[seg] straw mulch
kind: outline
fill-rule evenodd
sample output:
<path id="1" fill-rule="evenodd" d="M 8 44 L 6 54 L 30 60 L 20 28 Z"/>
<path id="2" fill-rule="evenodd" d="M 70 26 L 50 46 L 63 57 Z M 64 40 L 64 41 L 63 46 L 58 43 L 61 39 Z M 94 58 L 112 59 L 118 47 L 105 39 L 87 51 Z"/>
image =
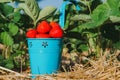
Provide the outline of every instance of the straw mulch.
<path id="1" fill-rule="evenodd" d="M 57 74 L 50 75 L 46 75 L 38 76 L 34 79 L 33 80 L 120 80 L 120 63 L 117 59 L 116 56 L 120 54 L 120 51 L 118 51 L 114 54 L 110 54 L 109 51 L 106 51 L 103 56 L 100 57 L 100 58 L 93 60 L 95 59 L 90 59 L 86 57 L 81 57 L 84 59 L 88 61 L 88 63 L 86 65 L 78 64 L 77 63 L 73 66 L 68 68 L 70 69 L 68 71 L 64 65 L 62 65 L 62 67 L 64 71 L 65 72 L 60 72 Z M 0 80 L 32 80 L 30 77 L 30 74 L 20 74 L 16 72 L 13 71 L 13 72 L 8 71 L 8 74 L 4 73 L 4 70 L 0 70 L 0 73 L 2 73 L 1 77 L 0 75 Z"/>

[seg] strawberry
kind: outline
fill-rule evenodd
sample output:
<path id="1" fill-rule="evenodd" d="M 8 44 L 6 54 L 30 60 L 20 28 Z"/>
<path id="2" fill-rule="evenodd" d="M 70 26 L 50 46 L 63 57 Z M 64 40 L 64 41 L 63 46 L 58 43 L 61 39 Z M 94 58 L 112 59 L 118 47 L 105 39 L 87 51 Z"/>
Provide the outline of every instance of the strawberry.
<path id="1" fill-rule="evenodd" d="M 50 21 L 50 24 L 52 28 L 50 32 L 49 33 L 50 36 L 54 38 L 62 38 L 63 34 L 63 31 L 60 26 L 57 22 L 52 21 L 51 23 Z"/>
<path id="2" fill-rule="evenodd" d="M 37 32 L 40 33 L 48 33 L 51 29 L 51 27 L 47 21 L 42 21 L 42 22 L 38 24 L 37 28 Z"/>
<path id="3" fill-rule="evenodd" d="M 54 28 L 56 27 L 61 28 L 59 24 L 57 22 L 51 21 L 53 22 L 50 22 L 51 27 Z"/>
<path id="4" fill-rule="evenodd" d="M 29 29 L 26 33 L 26 37 L 29 38 L 35 38 L 35 37 L 37 33 L 38 32 L 34 29 Z"/>
<path id="5" fill-rule="evenodd" d="M 36 34 L 36 38 L 50 38 L 50 35 L 48 34 Z"/>
<path id="6" fill-rule="evenodd" d="M 56 38 L 62 38 L 63 34 L 63 30 L 61 28 L 55 27 L 53 28 L 52 28 L 49 34 L 51 37 Z"/>

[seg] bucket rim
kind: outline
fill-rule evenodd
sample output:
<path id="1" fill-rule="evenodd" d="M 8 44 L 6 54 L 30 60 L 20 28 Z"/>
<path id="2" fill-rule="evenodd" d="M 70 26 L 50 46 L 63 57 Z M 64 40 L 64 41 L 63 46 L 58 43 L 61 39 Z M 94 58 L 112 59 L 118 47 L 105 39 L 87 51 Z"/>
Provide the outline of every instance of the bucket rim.
<path id="1" fill-rule="evenodd" d="M 64 38 L 25 38 L 28 40 L 59 40 Z"/>

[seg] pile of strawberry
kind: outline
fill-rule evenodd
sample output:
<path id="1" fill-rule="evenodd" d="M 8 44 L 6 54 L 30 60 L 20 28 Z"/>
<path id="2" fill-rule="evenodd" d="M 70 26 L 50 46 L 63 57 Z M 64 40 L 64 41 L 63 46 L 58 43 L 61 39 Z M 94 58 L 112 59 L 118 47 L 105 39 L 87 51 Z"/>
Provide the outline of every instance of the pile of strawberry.
<path id="1" fill-rule="evenodd" d="M 53 21 L 49 23 L 50 22 L 44 21 L 40 22 L 37 26 L 36 29 L 29 29 L 26 33 L 26 37 L 29 38 L 62 38 L 63 36 L 63 31 L 60 26 L 57 22 L 53 22 Z"/>

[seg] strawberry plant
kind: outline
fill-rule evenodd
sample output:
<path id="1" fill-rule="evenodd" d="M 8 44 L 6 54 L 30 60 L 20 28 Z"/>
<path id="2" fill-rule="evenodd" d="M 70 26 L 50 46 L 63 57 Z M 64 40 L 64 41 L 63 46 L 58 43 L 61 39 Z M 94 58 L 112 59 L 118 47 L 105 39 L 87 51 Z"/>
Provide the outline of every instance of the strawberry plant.
<path id="1" fill-rule="evenodd" d="M 75 44 L 76 45 L 71 44 L 71 46 L 75 48 L 77 51 L 79 50 L 83 51 L 86 50 L 90 52 L 91 53 L 95 54 L 97 56 L 103 55 L 100 53 L 108 48 L 112 50 L 113 49 L 120 49 L 120 45 L 119 47 L 120 41 L 120 26 L 119 22 L 120 10 L 119 11 L 120 5 L 120 1 L 118 0 L 105 0 L 107 1 L 103 3 L 101 2 L 93 8 L 95 0 L 87 1 L 82 1 L 80 0 L 80 4 L 81 2 L 85 7 L 86 8 L 80 8 L 83 9 L 79 12 L 76 12 L 76 14 L 74 10 L 74 13 L 77 15 L 72 14 L 73 11 L 66 10 L 70 12 L 68 14 L 67 12 L 66 23 L 67 27 L 66 28 L 66 36 L 69 37 L 70 37 L 70 33 L 72 35 L 77 35 L 80 37 L 75 36 L 71 36 L 71 38 L 76 38 L 77 40 L 72 41 L 70 39 L 71 42 L 75 42 Z M 78 43 L 77 43 L 74 41 L 76 41 L 79 39 Z M 82 6 L 81 4 L 79 5 Z"/>
<path id="2" fill-rule="evenodd" d="M 27 60 L 26 62 L 27 58 L 28 57 L 24 57 L 26 54 L 26 50 L 25 46 L 26 46 L 24 42 L 25 42 L 24 37 L 23 34 L 24 36 L 24 32 L 22 28 L 23 24 L 21 20 L 22 18 L 23 20 L 23 18 L 20 13 L 19 10 L 20 9 L 16 9 L 11 6 L 10 6 L 5 3 L 0 3 L 0 45 L 3 47 L 0 47 L 0 61 L 1 59 L 0 64 L 2 66 L 4 66 L 8 68 L 12 69 L 16 67 L 16 68 L 20 68 L 21 61 L 23 61 L 24 61 L 23 66 L 26 66 L 27 68 Z M 23 37 L 21 37 L 22 35 Z M 22 57 L 22 60 L 21 59 Z"/>

